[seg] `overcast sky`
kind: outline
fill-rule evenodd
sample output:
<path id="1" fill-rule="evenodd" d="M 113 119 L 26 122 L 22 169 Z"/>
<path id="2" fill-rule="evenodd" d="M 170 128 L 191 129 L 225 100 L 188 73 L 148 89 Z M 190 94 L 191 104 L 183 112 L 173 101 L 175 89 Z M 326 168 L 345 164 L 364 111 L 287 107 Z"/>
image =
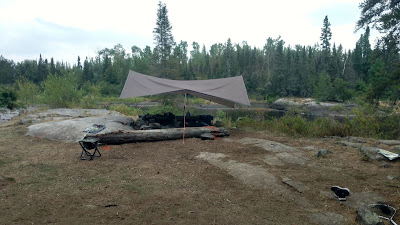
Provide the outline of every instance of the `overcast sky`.
<path id="1" fill-rule="evenodd" d="M 133 44 L 143 49 L 147 45 L 154 47 L 153 32 L 155 25 L 158 0 L 115 0 L 111 1 L 93 0 L 0 0 L 0 55 L 18 62 L 25 59 L 38 59 L 40 53 L 44 59 L 53 57 L 57 62 L 62 60 L 75 63 L 78 55 L 83 59 L 85 56 L 94 57 L 97 51 L 104 48 L 111 48 L 118 43 L 122 44 L 129 54 Z M 233 43 L 241 43 L 245 40 L 251 46 L 260 48 L 264 46 L 268 37 L 276 38 L 280 35 L 285 42 L 285 46 L 298 44 L 305 45 L 313 45 L 319 42 L 324 16 L 328 15 L 333 35 L 332 39 L 337 45 L 342 44 L 345 49 L 354 49 L 357 40 L 362 32 L 354 33 L 355 24 L 360 15 L 359 4 L 362 0 L 259 0 L 164 0 L 167 6 L 169 19 L 172 26 L 172 33 L 176 42 L 187 41 L 190 47 L 194 40 L 208 49 L 214 43 L 225 43 L 230 37 Z"/>

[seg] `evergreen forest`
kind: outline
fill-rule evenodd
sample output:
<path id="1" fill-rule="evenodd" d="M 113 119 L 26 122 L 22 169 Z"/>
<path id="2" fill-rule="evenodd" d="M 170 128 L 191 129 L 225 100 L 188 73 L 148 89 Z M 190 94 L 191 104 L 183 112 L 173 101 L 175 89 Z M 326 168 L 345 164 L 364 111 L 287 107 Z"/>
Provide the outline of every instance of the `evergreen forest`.
<path id="1" fill-rule="evenodd" d="M 332 43 L 331 39 L 333 35 L 328 15 L 321 19 L 321 27 L 320 40 L 318 44 L 306 46 L 298 45 L 293 46 L 285 44 L 285 40 L 280 37 L 267 37 L 264 46 L 250 46 L 245 40 L 241 43 L 234 43 L 228 38 L 225 43 L 216 43 L 210 46 L 200 46 L 198 42 L 188 43 L 183 40 L 176 42 L 173 36 L 173 30 L 169 20 L 167 6 L 161 1 L 158 6 L 157 19 L 153 32 L 155 44 L 154 48 L 147 46 L 143 49 L 133 45 L 127 48 L 120 44 L 98 51 L 94 59 L 78 55 L 75 63 L 71 64 L 59 59 L 48 58 L 28 59 L 18 62 L 0 56 L 0 83 L 4 98 L 18 98 L 25 104 L 35 103 L 41 98 L 56 106 L 63 106 L 67 103 L 84 99 L 91 101 L 91 96 L 111 96 L 118 97 L 122 89 L 129 70 L 163 78 L 180 80 L 215 79 L 242 75 L 248 92 L 252 99 L 265 100 L 288 96 L 299 97 L 313 97 L 321 101 L 362 101 L 376 106 L 381 100 L 396 104 L 400 96 L 400 17 L 399 19 L 400 3 L 395 0 L 366 0 L 359 5 L 363 13 L 354 28 L 362 33 L 353 49 L 345 50 L 340 43 Z M 370 29 L 376 29 L 382 33 L 382 37 L 374 46 L 370 37 Z M 43 98 L 37 96 L 48 96 Z"/>

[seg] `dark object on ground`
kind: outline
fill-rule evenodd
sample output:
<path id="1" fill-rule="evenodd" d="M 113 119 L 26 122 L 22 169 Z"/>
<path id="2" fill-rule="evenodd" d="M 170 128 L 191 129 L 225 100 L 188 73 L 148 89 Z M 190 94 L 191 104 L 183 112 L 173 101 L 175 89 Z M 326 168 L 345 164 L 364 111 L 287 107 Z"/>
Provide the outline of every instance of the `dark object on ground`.
<path id="1" fill-rule="evenodd" d="M 183 116 L 176 116 L 168 111 L 168 113 L 152 115 L 148 114 L 139 117 L 139 121 L 137 121 L 135 129 L 138 129 L 144 125 L 150 126 L 152 130 L 153 129 L 177 128 L 184 128 L 184 119 L 186 123 L 185 127 L 197 127 L 208 126 L 212 124 L 213 116 L 209 115 L 185 116 L 185 120 Z"/>
<path id="2" fill-rule="evenodd" d="M 356 218 L 357 223 L 363 225 L 384 225 L 383 221 L 381 220 L 377 214 L 373 212 L 366 206 L 361 206 L 357 208 L 356 213 L 357 213 Z"/>
<path id="3" fill-rule="evenodd" d="M 101 155 L 97 147 L 99 142 L 99 139 L 95 138 L 85 138 L 87 139 L 82 139 L 78 141 L 81 147 L 82 147 L 82 151 L 80 157 L 81 160 L 93 160 L 94 157 L 100 157 Z M 96 156 L 96 151 L 99 154 L 97 155 Z M 91 152 L 92 151 L 94 152 Z"/>
<path id="4" fill-rule="evenodd" d="M 173 128 L 169 129 L 143 130 L 121 130 L 117 132 L 101 134 L 87 134 L 87 137 L 92 137 L 100 139 L 99 142 L 106 144 L 121 144 L 128 143 L 141 142 L 160 141 L 182 139 L 183 137 L 183 133 L 184 129 L 180 128 Z M 192 127 L 185 129 L 185 138 L 200 138 L 201 135 L 205 133 L 211 133 L 215 136 L 229 136 L 229 132 L 224 128 L 206 127 Z"/>
<path id="5" fill-rule="evenodd" d="M 346 201 L 346 196 L 349 196 L 350 194 L 350 192 L 348 188 L 342 188 L 338 186 L 332 186 L 331 189 L 334 193 L 334 196 L 338 198 L 339 201 Z"/>
<path id="6" fill-rule="evenodd" d="M 213 134 L 209 133 L 204 133 L 200 135 L 201 140 L 214 140 L 215 138 Z"/>

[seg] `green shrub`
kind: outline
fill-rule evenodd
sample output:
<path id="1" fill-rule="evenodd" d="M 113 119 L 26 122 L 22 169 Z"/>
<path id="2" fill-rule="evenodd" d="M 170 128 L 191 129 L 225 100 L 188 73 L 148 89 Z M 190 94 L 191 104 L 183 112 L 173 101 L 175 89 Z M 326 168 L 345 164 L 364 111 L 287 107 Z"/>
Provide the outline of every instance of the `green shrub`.
<path id="1" fill-rule="evenodd" d="M 40 94 L 40 87 L 36 84 L 29 80 L 23 77 L 19 78 L 16 82 L 16 86 L 18 99 L 22 104 L 26 105 L 30 105 L 38 103 L 38 98 Z"/>
<path id="2" fill-rule="evenodd" d="M 85 108 L 97 108 L 101 98 L 101 86 L 99 85 L 92 84 L 88 81 L 83 85 L 81 90 L 83 95 L 80 102 L 80 107 Z"/>
<path id="3" fill-rule="evenodd" d="M 0 107 L 6 107 L 10 109 L 12 109 L 17 106 L 16 104 L 17 99 L 17 95 L 16 91 L 12 88 L 8 86 L 2 85 L 0 85 Z"/>
<path id="4" fill-rule="evenodd" d="M 309 131 L 310 123 L 308 122 L 303 118 L 300 115 L 292 116 L 288 114 L 280 118 L 281 127 L 280 125 L 278 129 L 282 132 L 286 133 L 293 136 L 305 136 L 309 135 Z"/>
<path id="5" fill-rule="evenodd" d="M 43 99 L 44 103 L 48 104 L 52 107 L 71 107 L 78 104 L 81 98 L 81 94 L 77 87 L 78 87 L 77 82 L 72 76 L 59 76 L 56 74 L 54 75 L 49 75 L 46 80 L 42 82 L 44 89 L 44 94 Z"/>

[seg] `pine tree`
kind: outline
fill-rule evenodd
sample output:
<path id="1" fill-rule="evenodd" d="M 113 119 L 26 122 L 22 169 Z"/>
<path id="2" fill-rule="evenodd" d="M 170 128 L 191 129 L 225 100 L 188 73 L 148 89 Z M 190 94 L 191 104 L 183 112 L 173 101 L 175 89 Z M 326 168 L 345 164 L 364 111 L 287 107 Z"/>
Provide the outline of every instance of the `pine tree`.
<path id="1" fill-rule="evenodd" d="M 171 31 L 172 27 L 169 21 L 168 16 L 168 11 L 165 3 L 163 3 L 160 1 L 158 5 L 157 17 L 156 26 L 153 31 L 156 48 L 157 49 L 156 53 L 162 69 L 167 69 L 167 60 L 170 56 L 172 47 L 176 45 Z"/>
<path id="2" fill-rule="evenodd" d="M 56 70 L 53 57 L 52 56 L 50 63 L 50 74 L 54 75 L 56 72 Z"/>
<path id="3" fill-rule="evenodd" d="M 88 59 L 87 56 L 84 62 L 83 71 L 83 80 L 84 82 L 92 80 L 91 79 L 91 77 L 89 65 Z"/>
<path id="4" fill-rule="evenodd" d="M 38 66 L 37 79 L 36 77 L 35 82 L 39 83 L 40 82 L 46 79 L 47 74 L 46 71 L 46 65 L 43 59 L 42 58 L 41 54 L 40 53 L 39 63 L 38 61 Z"/>
<path id="5" fill-rule="evenodd" d="M 361 29 L 365 27 L 366 29 L 371 23 L 373 28 L 375 28 L 379 31 L 384 34 L 381 40 L 394 40 L 399 47 L 400 43 L 400 4 L 399 0 L 365 0 L 358 6 L 361 10 L 361 17 L 357 22 L 356 31 Z"/>
<path id="6" fill-rule="evenodd" d="M 80 60 L 80 56 L 78 56 L 77 63 L 77 67 L 80 69 L 82 69 L 82 66 Z"/>

